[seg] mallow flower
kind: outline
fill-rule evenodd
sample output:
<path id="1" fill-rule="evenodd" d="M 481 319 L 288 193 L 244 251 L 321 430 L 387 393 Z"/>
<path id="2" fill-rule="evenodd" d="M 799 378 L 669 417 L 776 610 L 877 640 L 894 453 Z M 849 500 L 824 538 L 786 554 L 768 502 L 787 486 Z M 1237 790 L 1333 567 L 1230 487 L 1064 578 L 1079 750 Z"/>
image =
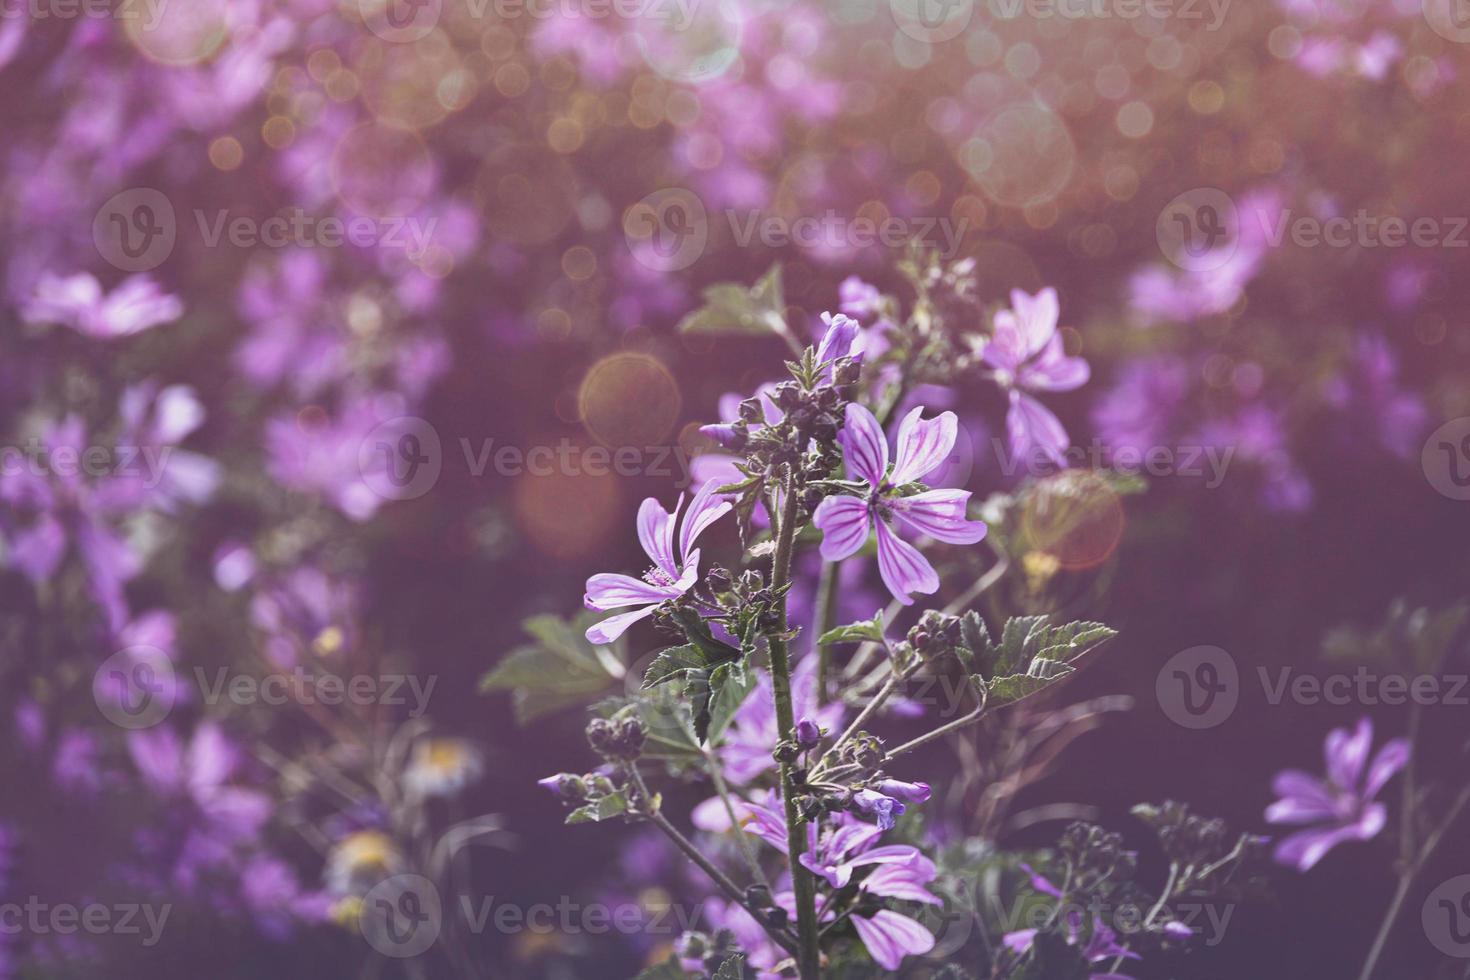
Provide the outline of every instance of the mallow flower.
<path id="1" fill-rule="evenodd" d="M 177 297 L 163 293 L 149 277 L 140 274 L 130 277 L 106 294 L 97 279 L 86 272 L 63 278 L 48 274 L 42 278 L 24 312 L 25 319 L 34 323 L 52 322 L 66 325 L 87 336 L 98 339 L 108 339 L 136 334 L 157 325 L 179 319 L 183 312 L 182 303 Z"/>
<path id="2" fill-rule="evenodd" d="M 1411 749 L 1406 738 L 1391 739 L 1368 762 L 1373 740 L 1373 727 L 1369 718 L 1363 718 L 1351 734 L 1346 728 L 1330 731 L 1325 743 L 1326 780 L 1298 770 L 1285 770 L 1276 775 L 1272 789 L 1281 797 L 1265 811 L 1268 823 L 1314 825 L 1284 838 L 1275 849 L 1275 860 L 1305 873 L 1338 844 L 1350 840 L 1366 841 L 1380 833 L 1387 819 L 1386 806 L 1375 798 L 1389 779 L 1408 763 Z"/>
<path id="3" fill-rule="evenodd" d="M 633 606 L 631 610 L 607 618 L 589 628 L 584 635 L 594 644 L 611 643 L 636 622 L 649 616 L 663 602 L 679 598 L 689 591 L 698 580 L 699 550 L 692 547 L 695 540 L 713 522 L 731 510 L 733 505 L 714 494 L 719 481 L 711 480 L 704 483 L 697 492 L 678 530 L 677 551 L 675 547 L 675 524 L 684 499 L 682 495 L 672 511 L 665 511 L 654 497 L 646 498 L 640 507 L 637 522 L 639 540 L 652 565 L 641 580 L 619 573 L 600 573 L 587 579 L 584 603 L 588 609 L 603 611 Z"/>
<path id="4" fill-rule="evenodd" d="M 1012 455 L 1020 457 L 1038 449 L 1060 467 L 1069 439 L 1059 419 L 1029 392 L 1074 390 L 1087 382 L 1091 371 L 1085 359 L 1065 355 L 1061 336 L 1057 331 L 1059 305 L 1056 291 L 1048 286 L 1033 297 L 1017 289 L 1011 293 L 1012 308 L 998 312 L 993 320 L 994 332 L 982 355 L 993 370 L 996 382 L 1010 394 L 1007 425 Z"/>
<path id="5" fill-rule="evenodd" d="M 951 411 L 930 420 L 921 419 L 923 406 L 914 408 L 902 421 L 898 429 L 896 459 L 890 473 L 888 442 L 875 416 L 862 405 L 848 404 L 841 438 L 849 477 L 869 484 L 864 496 L 835 495 L 822 500 L 813 516 L 813 523 L 824 532 L 820 553 L 826 561 L 840 561 L 857 552 L 867 542 L 870 528 L 876 533 L 879 568 L 884 583 L 902 604 L 912 604 L 911 593 L 933 594 L 939 587 L 938 575 L 928 560 L 913 546 L 902 540 L 890 526 L 895 518 L 911 530 L 951 544 L 973 544 L 985 538 L 986 524 L 966 519 L 969 490 L 941 489 L 905 494 L 900 491 L 938 468 L 953 449 L 957 434 L 957 418 Z"/>

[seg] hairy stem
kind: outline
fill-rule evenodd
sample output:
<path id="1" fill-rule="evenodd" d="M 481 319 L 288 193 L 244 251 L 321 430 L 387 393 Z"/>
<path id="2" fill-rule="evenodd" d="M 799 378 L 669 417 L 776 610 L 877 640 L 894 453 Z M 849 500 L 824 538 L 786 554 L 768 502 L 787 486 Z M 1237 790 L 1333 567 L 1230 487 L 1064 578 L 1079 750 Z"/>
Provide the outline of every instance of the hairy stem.
<path id="1" fill-rule="evenodd" d="M 790 937 L 766 924 L 748 907 L 744 893 L 739 888 L 725 873 L 710 861 L 661 813 L 650 805 L 642 810 L 642 814 L 656 826 L 720 888 L 732 902 L 750 912 L 777 944 L 789 952 L 794 952 Z M 644 800 L 651 803 L 653 796 L 636 767 L 630 767 L 630 772 Z"/>
<path id="2" fill-rule="evenodd" d="M 815 906 L 815 885 L 810 872 L 800 863 L 799 858 L 806 841 L 806 828 L 797 808 L 793 763 L 781 762 L 780 769 L 783 801 L 788 835 L 788 853 L 796 907 L 798 939 L 797 963 L 801 980 L 819 980 L 819 937 Z M 783 594 L 776 611 L 777 633 L 769 638 L 773 694 L 779 738 L 787 738 L 795 727 L 789 651 L 785 635 L 787 628 L 786 598 Z M 784 496 L 772 565 L 772 587 L 780 594 L 789 582 L 798 503 L 794 481 L 788 479 L 784 488 Z"/>

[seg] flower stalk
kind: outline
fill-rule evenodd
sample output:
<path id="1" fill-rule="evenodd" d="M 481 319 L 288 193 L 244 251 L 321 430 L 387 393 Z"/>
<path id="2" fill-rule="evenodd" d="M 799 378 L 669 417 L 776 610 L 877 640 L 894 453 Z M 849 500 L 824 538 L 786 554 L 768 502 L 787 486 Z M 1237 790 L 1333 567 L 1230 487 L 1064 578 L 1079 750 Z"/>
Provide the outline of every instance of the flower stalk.
<path id="1" fill-rule="evenodd" d="M 773 696 L 779 732 L 788 733 L 795 728 L 789 650 L 787 640 L 787 604 L 784 590 L 789 582 L 799 500 L 793 481 L 788 479 L 783 488 L 783 498 L 772 564 L 772 586 L 780 597 L 776 609 L 776 631 L 769 639 Z M 815 905 L 815 884 L 810 873 L 800 861 L 800 853 L 806 839 L 806 827 L 797 807 L 793 761 L 782 761 L 779 766 L 785 819 L 787 824 L 789 861 L 796 907 L 798 940 L 797 965 L 802 980 L 816 980 L 819 976 L 819 937 Z"/>

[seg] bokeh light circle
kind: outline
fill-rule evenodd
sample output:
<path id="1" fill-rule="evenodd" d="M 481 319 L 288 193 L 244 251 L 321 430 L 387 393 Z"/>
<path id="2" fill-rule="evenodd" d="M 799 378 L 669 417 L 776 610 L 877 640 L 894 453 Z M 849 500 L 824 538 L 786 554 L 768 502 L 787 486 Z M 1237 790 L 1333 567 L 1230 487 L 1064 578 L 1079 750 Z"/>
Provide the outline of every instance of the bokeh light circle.
<path id="1" fill-rule="evenodd" d="M 687 15 L 676 4 L 654 4 L 646 14 L 635 21 L 633 33 L 640 53 L 650 68 L 666 79 L 693 84 L 703 84 L 724 76 L 735 64 L 739 57 L 745 22 L 744 14 L 734 0 L 705 0 L 687 7 Z"/>
<path id="2" fill-rule="evenodd" d="M 958 152 L 959 162 L 990 198 L 1000 204 L 1016 207 L 1032 207 L 1055 199 L 1070 181 L 1076 165 L 1076 148 L 1069 130 L 1058 114 L 1041 105 L 1025 104 L 1009 107 L 985 120 L 974 135 L 960 145 Z"/>
<path id="3" fill-rule="evenodd" d="M 1066 470 L 1039 483 L 1035 492 L 1026 498 L 1019 516 L 1019 530 L 1024 549 L 1051 555 L 1062 569 L 1073 570 L 1096 567 L 1106 561 L 1114 552 L 1124 532 L 1125 517 L 1121 500 L 1105 476 L 1085 470 Z"/>
<path id="4" fill-rule="evenodd" d="M 476 200 L 490 232 L 495 238 L 525 246 L 541 245 L 555 238 L 572 219 L 578 194 L 575 178 L 563 160 L 548 157 L 544 149 L 528 144 L 505 144 L 492 151 L 483 161 L 476 179 Z"/>
<path id="5" fill-rule="evenodd" d="M 334 150 L 331 162 L 332 181 L 338 195 L 343 202 L 368 215 L 379 217 L 404 216 L 418 208 L 432 191 L 435 180 L 434 169 L 422 140 L 412 132 L 376 123 L 365 123 L 345 133 Z"/>
<path id="6" fill-rule="evenodd" d="M 680 411 L 682 398 L 678 384 L 665 366 L 654 357 L 643 353 L 623 352 L 604 357 L 587 372 L 579 391 L 579 411 L 586 430 L 602 444 L 611 448 L 627 447 L 652 448 L 659 446 L 672 430 Z"/>
<path id="7" fill-rule="evenodd" d="M 167 65 L 180 67 L 198 64 L 212 57 L 228 40 L 232 32 L 229 0 L 190 0 L 186 3 L 162 3 L 148 15 L 121 18 L 124 32 L 131 43 L 148 59 Z"/>

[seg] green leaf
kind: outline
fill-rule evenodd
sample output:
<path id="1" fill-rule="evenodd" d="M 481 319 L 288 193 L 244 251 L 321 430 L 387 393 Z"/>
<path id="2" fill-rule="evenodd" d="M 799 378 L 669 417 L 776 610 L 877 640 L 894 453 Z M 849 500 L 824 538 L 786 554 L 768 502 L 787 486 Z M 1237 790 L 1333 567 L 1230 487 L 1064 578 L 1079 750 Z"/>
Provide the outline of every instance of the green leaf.
<path id="1" fill-rule="evenodd" d="M 660 652 L 650 664 L 645 673 L 642 686 L 645 690 L 667 681 L 681 677 L 692 671 L 708 668 L 710 664 L 708 656 L 693 645 L 684 645 L 665 649 Z"/>
<path id="2" fill-rule="evenodd" d="M 1062 626 L 1045 630 L 1037 635 L 1036 642 L 1041 648 L 1033 655 L 1039 660 L 1069 661 L 1100 643 L 1117 635 L 1117 631 L 1103 624 L 1092 622 L 1075 622 Z"/>
<path id="3" fill-rule="evenodd" d="M 621 792 L 608 794 L 595 802 L 577 808 L 568 815 L 565 821 L 568 825 L 602 821 L 621 815 L 627 811 L 628 805 L 626 798 Z"/>
<path id="4" fill-rule="evenodd" d="M 1026 675 L 1009 675 L 991 680 L 988 684 L 987 709 L 991 709 L 1018 701 L 1045 688 L 1049 684 L 1047 680 Z"/>
<path id="5" fill-rule="evenodd" d="M 869 642 L 883 643 L 884 639 L 883 611 L 880 609 L 871 620 L 857 622 L 835 628 L 824 633 L 819 639 L 819 645 L 827 645 L 840 643 Z"/>
<path id="6" fill-rule="evenodd" d="M 732 663 L 718 668 L 711 676 L 711 685 L 714 690 L 710 707 L 710 721 L 707 733 L 709 740 L 718 739 L 736 712 L 755 686 L 755 679 L 744 667 L 743 663 Z"/>
<path id="7" fill-rule="evenodd" d="M 1049 683 L 1072 673 L 1075 669 L 1070 662 L 1100 643 L 1116 635 L 1116 631 L 1102 624 L 1093 622 L 1075 622 L 1060 626 L 1050 626 L 1045 616 L 1013 617 L 1007 621 L 999 644 L 994 644 L 979 617 L 962 619 L 962 634 L 967 645 L 972 646 L 975 657 L 972 670 L 987 681 L 990 707 L 1012 703 L 1037 692 Z"/>
<path id="8" fill-rule="evenodd" d="M 728 723 L 730 717 L 753 686 L 753 680 L 749 679 L 743 665 L 738 663 L 724 663 L 709 671 L 688 671 L 685 693 L 691 700 L 695 736 L 700 744 L 707 744 L 712 734 L 718 735 Z M 719 725 L 715 727 L 717 712 L 720 716 Z"/>
<path id="9" fill-rule="evenodd" d="M 741 955 L 735 955 L 724 960 L 712 976 L 710 980 L 743 980 L 745 975 L 744 966 L 745 957 Z"/>
<path id="10" fill-rule="evenodd" d="M 574 810 L 569 813 L 564 822 L 567 825 L 572 825 L 598 821 L 596 805 L 585 805 Z"/>
<path id="11" fill-rule="evenodd" d="M 525 724 L 541 716 L 575 705 L 581 705 L 605 691 L 620 678 L 623 661 L 621 640 L 609 647 L 595 647 L 583 633 L 598 617 L 585 613 L 570 621 L 553 616 L 538 616 L 524 621 L 523 628 L 536 642 L 512 650 L 502 661 L 482 677 L 479 685 L 482 692 L 511 690 L 514 713 L 518 724 Z"/>
<path id="12" fill-rule="evenodd" d="M 627 801 L 622 793 L 614 793 L 603 797 L 596 803 L 596 819 L 600 821 L 621 815 L 627 811 L 628 807 Z"/>
<path id="13" fill-rule="evenodd" d="M 703 291 L 704 305 L 682 319 L 677 328 L 681 332 L 693 333 L 758 335 L 787 332 L 784 316 L 785 308 L 780 265 L 775 265 L 751 287 L 732 282 L 716 283 Z"/>

